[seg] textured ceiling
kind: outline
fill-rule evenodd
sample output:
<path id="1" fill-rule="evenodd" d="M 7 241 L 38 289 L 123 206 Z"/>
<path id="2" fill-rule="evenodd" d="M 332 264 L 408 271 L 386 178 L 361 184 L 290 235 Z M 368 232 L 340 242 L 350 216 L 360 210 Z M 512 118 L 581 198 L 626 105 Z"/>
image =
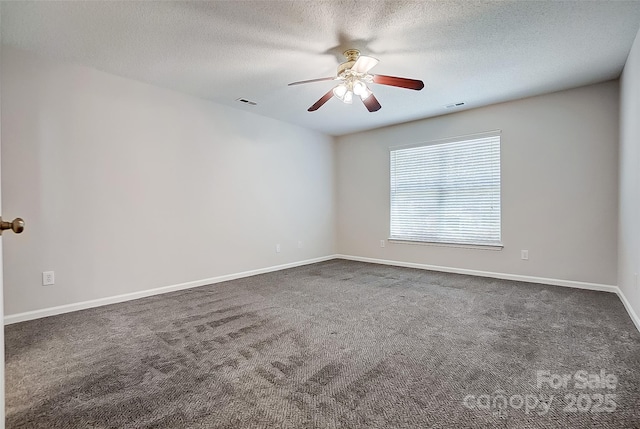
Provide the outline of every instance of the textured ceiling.
<path id="1" fill-rule="evenodd" d="M 618 78 L 640 24 L 640 1 L 511 1 L 489 2 L 459 1 L 391 1 L 332 1 L 92 2 L 2 2 L 2 42 L 55 59 L 67 60 L 183 92 L 334 135 L 343 134 L 451 112 L 443 106 L 462 101 L 469 108 Z M 313 114 L 305 110 L 333 86 L 333 81 L 288 87 L 290 82 L 334 75 L 344 49 L 355 48 L 381 61 L 371 72 L 420 79 L 427 85 L 421 92 L 371 85 L 383 107 L 379 112 L 369 113 L 360 102 L 348 106 L 334 98 Z M 257 102 L 256 106 L 242 105 L 234 100 L 241 97 Z"/>

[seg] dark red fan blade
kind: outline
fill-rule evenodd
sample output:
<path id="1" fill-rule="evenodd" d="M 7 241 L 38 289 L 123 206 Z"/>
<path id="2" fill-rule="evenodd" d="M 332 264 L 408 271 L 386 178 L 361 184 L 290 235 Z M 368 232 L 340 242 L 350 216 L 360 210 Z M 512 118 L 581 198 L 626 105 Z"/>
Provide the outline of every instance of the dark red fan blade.
<path id="1" fill-rule="evenodd" d="M 376 98 L 373 94 L 370 94 L 366 99 L 362 100 L 364 104 L 369 111 L 370 112 L 374 112 L 380 110 L 382 106 L 380 104 Z"/>
<path id="2" fill-rule="evenodd" d="M 324 81 L 334 80 L 337 78 L 333 77 L 329 77 L 325 78 L 321 78 L 309 80 L 301 81 L 290 83 L 287 85 L 290 86 L 315 82 Z"/>
<path id="3" fill-rule="evenodd" d="M 321 106 L 325 104 L 327 101 L 333 97 L 333 89 L 329 91 L 315 103 L 308 109 L 309 112 L 318 110 Z"/>
<path id="4" fill-rule="evenodd" d="M 373 75 L 373 82 L 379 84 L 400 87 L 408 89 L 419 90 L 424 89 L 424 83 L 419 80 L 410 79 L 398 77 L 381 75 Z"/>

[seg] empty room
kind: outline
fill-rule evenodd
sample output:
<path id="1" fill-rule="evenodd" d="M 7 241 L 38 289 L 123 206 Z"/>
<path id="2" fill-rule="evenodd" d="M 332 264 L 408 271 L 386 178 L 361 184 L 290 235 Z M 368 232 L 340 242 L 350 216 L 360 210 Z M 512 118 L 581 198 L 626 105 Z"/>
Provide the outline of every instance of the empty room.
<path id="1" fill-rule="evenodd" d="M 5 322 L 0 341 L 0 429 L 92 429 L 501 428 L 640 428 L 640 1 L 263 1 L 0 1 L 0 192 L 0 317 Z"/>

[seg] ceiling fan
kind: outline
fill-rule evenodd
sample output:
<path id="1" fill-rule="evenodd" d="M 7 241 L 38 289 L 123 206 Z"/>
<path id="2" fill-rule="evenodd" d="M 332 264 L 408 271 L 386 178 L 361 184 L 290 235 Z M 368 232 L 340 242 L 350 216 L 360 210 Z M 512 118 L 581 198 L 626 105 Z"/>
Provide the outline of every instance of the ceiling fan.
<path id="1" fill-rule="evenodd" d="M 423 81 L 398 77 L 372 74 L 368 73 L 380 60 L 367 56 L 362 56 L 357 49 L 350 49 L 344 52 L 347 61 L 338 66 L 336 77 L 321 78 L 290 83 L 289 86 L 322 81 L 336 80 L 341 82 L 322 97 L 307 110 L 311 112 L 318 109 L 334 96 L 348 104 L 352 103 L 354 94 L 359 96 L 367 109 L 371 112 L 377 111 L 382 107 L 367 85 L 373 83 L 416 90 L 420 90 L 425 87 Z"/>

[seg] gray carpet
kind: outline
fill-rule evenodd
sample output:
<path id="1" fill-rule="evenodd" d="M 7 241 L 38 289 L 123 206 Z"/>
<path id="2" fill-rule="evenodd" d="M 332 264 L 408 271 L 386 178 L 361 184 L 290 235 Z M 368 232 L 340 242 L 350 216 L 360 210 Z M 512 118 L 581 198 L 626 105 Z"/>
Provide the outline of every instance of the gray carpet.
<path id="1" fill-rule="evenodd" d="M 6 330 L 7 428 L 542 428 L 640 428 L 640 336 L 615 294 L 336 260 L 302 267 L 8 326 Z M 556 389 L 543 379 L 538 387 L 537 371 L 549 371 L 542 376 L 558 375 Z M 581 390 L 583 376 L 592 384 Z M 561 385 L 562 375 L 568 374 L 567 385 Z"/>

